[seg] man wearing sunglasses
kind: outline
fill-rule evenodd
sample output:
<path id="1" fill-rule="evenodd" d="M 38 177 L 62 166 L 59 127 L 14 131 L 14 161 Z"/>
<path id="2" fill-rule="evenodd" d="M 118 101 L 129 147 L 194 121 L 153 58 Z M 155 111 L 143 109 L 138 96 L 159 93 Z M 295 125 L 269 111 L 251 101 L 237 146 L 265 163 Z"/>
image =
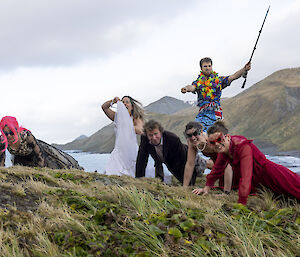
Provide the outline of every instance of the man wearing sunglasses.
<path id="1" fill-rule="evenodd" d="M 188 143 L 188 148 L 187 161 L 185 166 L 183 186 L 188 186 L 190 182 L 195 164 L 195 160 L 199 154 L 197 153 L 201 152 L 205 156 L 211 158 L 206 161 L 206 168 L 212 169 L 217 159 L 218 154 L 215 150 L 213 143 L 211 144 L 208 139 L 208 135 L 203 131 L 203 127 L 200 122 L 192 121 L 187 124 L 184 133 Z M 229 194 L 231 190 L 233 178 L 233 174 L 231 166 L 227 165 L 225 169 L 224 176 L 219 181 L 219 188 L 223 189 L 224 193 Z"/>
<path id="2" fill-rule="evenodd" d="M 200 60 L 200 66 L 201 70 L 199 75 L 197 79 L 190 85 L 181 88 L 181 92 L 184 93 L 188 92 L 197 93 L 197 104 L 199 107 L 199 112 L 195 119 L 203 125 L 203 130 L 206 132 L 209 127 L 214 124 L 216 120 L 222 119 L 222 109 L 220 103 L 221 94 L 223 89 L 230 85 L 232 81 L 238 79 L 245 73 L 251 69 L 251 63 L 247 63 L 244 67 L 233 74 L 229 76 L 219 76 L 212 68 L 212 61 L 210 57 L 206 57 Z"/>
<path id="3" fill-rule="evenodd" d="M 188 146 L 181 142 L 178 136 L 171 132 L 164 130 L 160 123 L 154 120 L 151 120 L 144 124 L 144 135 L 141 136 L 141 142 L 139 148 L 136 165 L 136 177 L 144 177 L 149 155 L 150 154 L 154 160 L 155 164 L 155 176 L 160 178 L 164 181 L 163 163 L 167 166 L 168 170 L 183 184 L 184 173 L 184 169 L 187 158 L 187 154 Z M 189 184 L 193 185 L 195 184 L 196 176 L 202 174 L 205 168 L 202 161 L 197 159 L 196 161 L 197 163 L 196 168 L 194 167 Z"/>

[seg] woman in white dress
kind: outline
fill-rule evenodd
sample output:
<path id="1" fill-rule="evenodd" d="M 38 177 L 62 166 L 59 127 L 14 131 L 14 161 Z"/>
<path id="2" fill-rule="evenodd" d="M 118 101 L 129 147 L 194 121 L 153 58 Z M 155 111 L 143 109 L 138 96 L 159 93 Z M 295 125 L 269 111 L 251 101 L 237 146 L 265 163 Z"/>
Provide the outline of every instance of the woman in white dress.
<path id="1" fill-rule="evenodd" d="M 138 149 L 138 145 L 136 135 L 140 135 L 143 133 L 144 117 L 144 112 L 141 103 L 129 96 L 124 96 L 120 101 L 120 97 L 116 97 L 112 100 L 106 101 L 102 106 L 102 108 L 107 117 L 113 121 L 115 125 L 115 133 L 116 135 L 115 146 L 111 154 L 106 167 L 105 174 L 110 175 L 126 175 L 130 176 L 135 177 L 135 168 Z M 148 168 L 147 176 L 154 177 L 154 168 L 151 172 Z M 117 104 L 117 112 L 113 111 L 111 108 L 113 104 Z"/>

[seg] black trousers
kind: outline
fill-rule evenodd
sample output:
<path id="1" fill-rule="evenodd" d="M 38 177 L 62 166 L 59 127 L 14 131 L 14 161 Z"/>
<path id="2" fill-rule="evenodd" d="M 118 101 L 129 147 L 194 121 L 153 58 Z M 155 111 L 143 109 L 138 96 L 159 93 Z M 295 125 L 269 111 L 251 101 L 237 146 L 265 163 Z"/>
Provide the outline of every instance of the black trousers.
<path id="1" fill-rule="evenodd" d="M 161 179 L 161 181 L 164 181 L 164 173 L 162 164 L 160 164 L 155 166 L 155 177 Z M 174 177 L 175 176 L 183 185 L 184 169 L 181 173 L 181 174 L 176 173 L 171 170 L 170 171 Z M 190 186 L 195 185 L 195 183 L 197 175 L 196 168 L 194 168 L 194 171 L 191 180 L 189 184 Z"/>

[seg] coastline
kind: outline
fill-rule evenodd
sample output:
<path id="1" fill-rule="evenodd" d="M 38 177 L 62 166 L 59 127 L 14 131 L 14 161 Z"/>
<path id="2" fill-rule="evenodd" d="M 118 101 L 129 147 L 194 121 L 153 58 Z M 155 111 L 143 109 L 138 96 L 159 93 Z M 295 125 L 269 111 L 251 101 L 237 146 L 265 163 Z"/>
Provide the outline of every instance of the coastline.
<path id="1" fill-rule="evenodd" d="M 281 151 L 280 151 L 276 145 L 268 141 L 264 141 L 256 139 L 254 139 L 253 142 L 265 155 L 278 156 L 290 156 L 300 158 L 300 150 Z"/>

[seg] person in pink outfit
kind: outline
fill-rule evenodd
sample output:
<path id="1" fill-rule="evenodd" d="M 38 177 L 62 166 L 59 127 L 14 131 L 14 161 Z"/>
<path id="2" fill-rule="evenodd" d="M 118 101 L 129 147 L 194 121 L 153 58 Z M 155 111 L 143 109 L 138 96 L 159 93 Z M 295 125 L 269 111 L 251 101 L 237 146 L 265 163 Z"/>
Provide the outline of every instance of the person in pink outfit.
<path id="1" fill-rule="evenodd" d="M 228 130 L 222 121 L 217 121 L 214 125 L 210 127 L 208 131 L 209 139 L 209 143 L 214 146 L 215 151 L 219 153 L 215 164 L 211 172 L 206 179 L 206 185 L 204 188 L 200 188 L 193 190 L 193 193 L 206 195 L 214 184 L 216 180 L 223 176 L 226 165 L 230 163 L 234 173 L 239 179 L 238 191 L 239 197 L 238 202 L 245 205 L 247 203 L 248 195 L 251 193 L 255 193 L 258 187 L 263 186 L 272 190 L 276 195 L 281 194 L 300 200 L 300 175 L 281 165 L 275 163 L 267 159 L 263 153 L 249 140 L 245 137 L 236 135 L 232 136 L 223 132 Z"/>
<path id="2" fill-rule="evenodd" d="M 46 167 L 54 169 L 77 169 L 84 170 L 73 157 L 68 154 L 41 140 L 35 138 L 31 132 L 27 129 L 19 126 L 18 122 L 16 118 L 11 116 L 6 116 L 1 119 L 0 124 L 0 167 L 5 167 L 6 152 L 5 154 L 6 149 L 9 151 L 12 157 L 12 164 L 17 165 L 33 167 Z"/>

